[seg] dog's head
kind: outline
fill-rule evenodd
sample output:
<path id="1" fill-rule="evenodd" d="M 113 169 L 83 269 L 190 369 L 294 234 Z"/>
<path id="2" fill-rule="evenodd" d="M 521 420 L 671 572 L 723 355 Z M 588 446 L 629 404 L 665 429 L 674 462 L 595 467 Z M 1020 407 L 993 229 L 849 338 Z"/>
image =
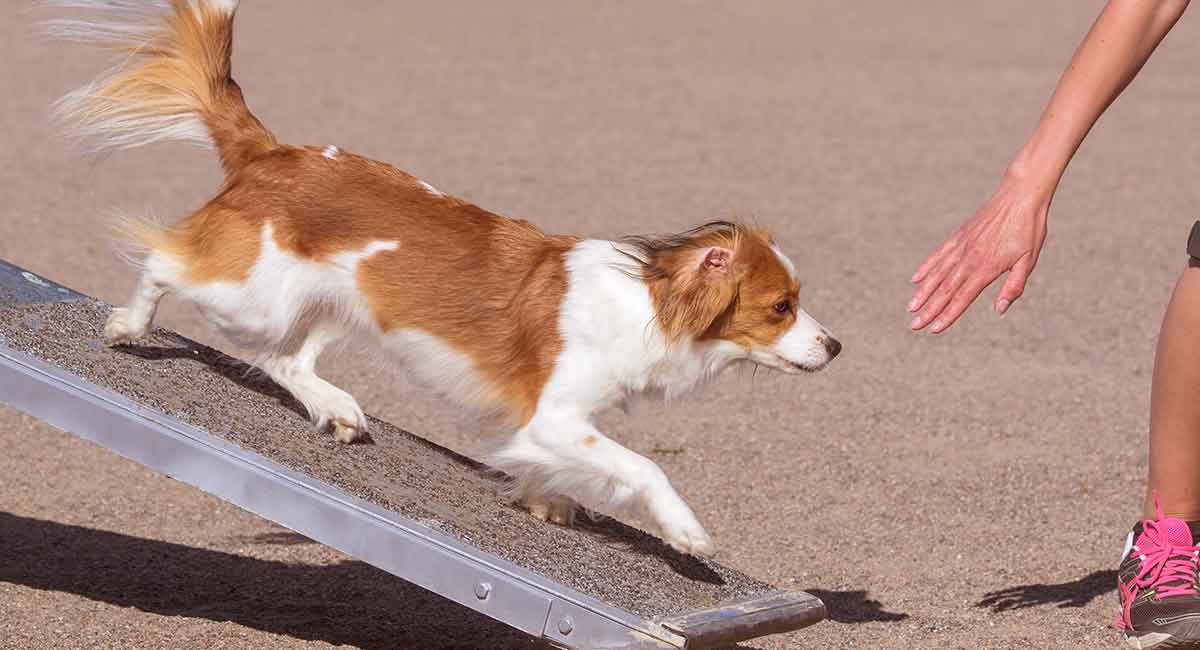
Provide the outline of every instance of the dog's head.
<path id="1" fill-rule="evenodd" d="M 840 352 L 841 344 L 799 306 L 800 283 L 794 266 L 764 230 L 730 222 L 713 222 L 674 236 L 629 238 L 655 304 L 659 325 L 671 342 L 686 338 L 702 341 L 724 341 L 735 345 L 740 357 L 788 373 L 820 370 Z"/>

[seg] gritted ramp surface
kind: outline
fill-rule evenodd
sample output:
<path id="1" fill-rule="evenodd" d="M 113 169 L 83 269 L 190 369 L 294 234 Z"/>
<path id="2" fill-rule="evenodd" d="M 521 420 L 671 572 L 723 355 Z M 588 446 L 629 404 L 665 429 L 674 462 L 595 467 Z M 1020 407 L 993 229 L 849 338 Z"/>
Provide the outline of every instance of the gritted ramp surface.
<path id="1" fill-rule="evenodd" d="M 382 421 L 370 418 L 372 444 L 343 445 L 310 426 L 302 407 L 283 390 L 247 364 L 161 328 L 134 346 L 112 350 L 103 344 L 101 330 L 111 307 L 0 263 L 0 292 L 0 344 L 54 365 L 151 408 L 434 529 L 602 601 L 648 619 L 660 619 L 735 601 L 746 601 L 777 591 L 772 587 L 717 563 L 679 554 L 655 538 L 610 519 L 581 519 L 576 528 L 565 528 L 537 520 L 499 495 L 503 483 L 480 464 Z"/>

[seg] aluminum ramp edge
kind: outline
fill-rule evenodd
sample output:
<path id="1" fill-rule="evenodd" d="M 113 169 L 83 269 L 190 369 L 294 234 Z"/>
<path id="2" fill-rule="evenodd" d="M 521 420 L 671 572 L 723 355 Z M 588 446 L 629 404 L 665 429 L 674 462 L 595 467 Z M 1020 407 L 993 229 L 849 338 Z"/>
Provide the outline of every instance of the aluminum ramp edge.
<path id="1" fill-rule="evenodd" d="M 687 647 L 686 638 L 651 622 L 643 620 L 407 519 L 164 415 L 137 405 L 120 395 L 0 344 L 0 401 L 30 415 L 236 505 L 529 634 L 572 647 L 609 647 L 616 648 Z"/>

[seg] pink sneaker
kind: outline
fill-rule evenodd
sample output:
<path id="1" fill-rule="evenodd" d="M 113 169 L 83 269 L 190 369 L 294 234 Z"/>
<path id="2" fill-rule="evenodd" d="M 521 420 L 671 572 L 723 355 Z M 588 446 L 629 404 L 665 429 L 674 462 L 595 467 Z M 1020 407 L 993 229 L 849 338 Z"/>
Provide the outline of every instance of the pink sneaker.
<path id="1" fill-rule="evenodd" d="M 1118 568 L 1118 584 L 1122 606 L 1115 623 L 1130 647 L 1140 649 L 1200 649 L 1200 585 L 1197 578 L 1200 565 L 1200 547 L 1195 546 L 1192 526 L 1180 519 L 1164 517 L 1155 492 L 1154 498 L 1157 510 L 1157 519 L 1143 521 L 1136 525 L 1131 535 L 1133 543 Z"/>

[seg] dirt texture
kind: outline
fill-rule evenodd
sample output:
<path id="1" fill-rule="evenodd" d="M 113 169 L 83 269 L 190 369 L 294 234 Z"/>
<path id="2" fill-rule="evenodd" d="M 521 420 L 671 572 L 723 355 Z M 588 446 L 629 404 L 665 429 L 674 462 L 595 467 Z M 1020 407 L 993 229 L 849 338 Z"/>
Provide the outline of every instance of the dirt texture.
<path id="1" fill-rule="evenodd" d="M 728 374 L 695 400 L 604 416 L 600 428 L 660 463 L 713 536 L 723 564 L 785 588 L 808 589 L 826 599 L 832 620 L 802 631 L 746 643 L 754 648 L 1114 648 L 1116 558 L 1142 500 L 1150 375 L 1155 337 L 1199 202 L 1200 138 L 1191 137 L 1200 97 L 1195 68 L 1200 19 L 1189 12 L 1082 147 L 1055 199 L 1047 244 L 1025 296 L 1000 320 L 982 303 L 945 335 L 914 335 L 907 330 L 908 279 L 919 261 L 989 196 L 1100 6 L 1100 2 L 626 2 L 422 3 L 247 0 L 239 11 L 233 68 L 253 111 L 286 142 L 329 145 L 388 161 L 451 193 L 555 232 L 602 236 L 677 230 L 737 213 L 770 227 L 802 273 L 802 302 L 846 347 L 829 370 L 814 376 Z M 318 545 L 270 543 L 281 531 L 252 516 L 5 409 L 0 412 L 0 499 L 5 539 L 23 539 L 20 563 L 7 554 L 0 584 L 0 644 L 15 647 L 438 647 L 509 647 L 502 633 Z M 0 134 L 0 256 L 114 305 L 133 289 L 134 272 L 114 255 L 101 220 L 113 207 L 175 219 L 206 201 L 220 179 L 211 151 L 159 145 L 95 160 L 72 157 L 46 121 L 53 98 L 97 74 L 107 63 L 89 51 L 28 38 L 33 15 L 16 1 L 0 5 Z M 391 372 L 377 357 L 353 348 L 324 360 L 323 372 L 378 417 L 469 456 L 503 434 Z M 207 345 L 238 354 L 189 308 L 168 301 L 159 323 Z M 59 577 L 93 539 L 113 566 L 85 580 Z M 256 587 L 243 598 L 218 588 L 245 574 Z"/>

